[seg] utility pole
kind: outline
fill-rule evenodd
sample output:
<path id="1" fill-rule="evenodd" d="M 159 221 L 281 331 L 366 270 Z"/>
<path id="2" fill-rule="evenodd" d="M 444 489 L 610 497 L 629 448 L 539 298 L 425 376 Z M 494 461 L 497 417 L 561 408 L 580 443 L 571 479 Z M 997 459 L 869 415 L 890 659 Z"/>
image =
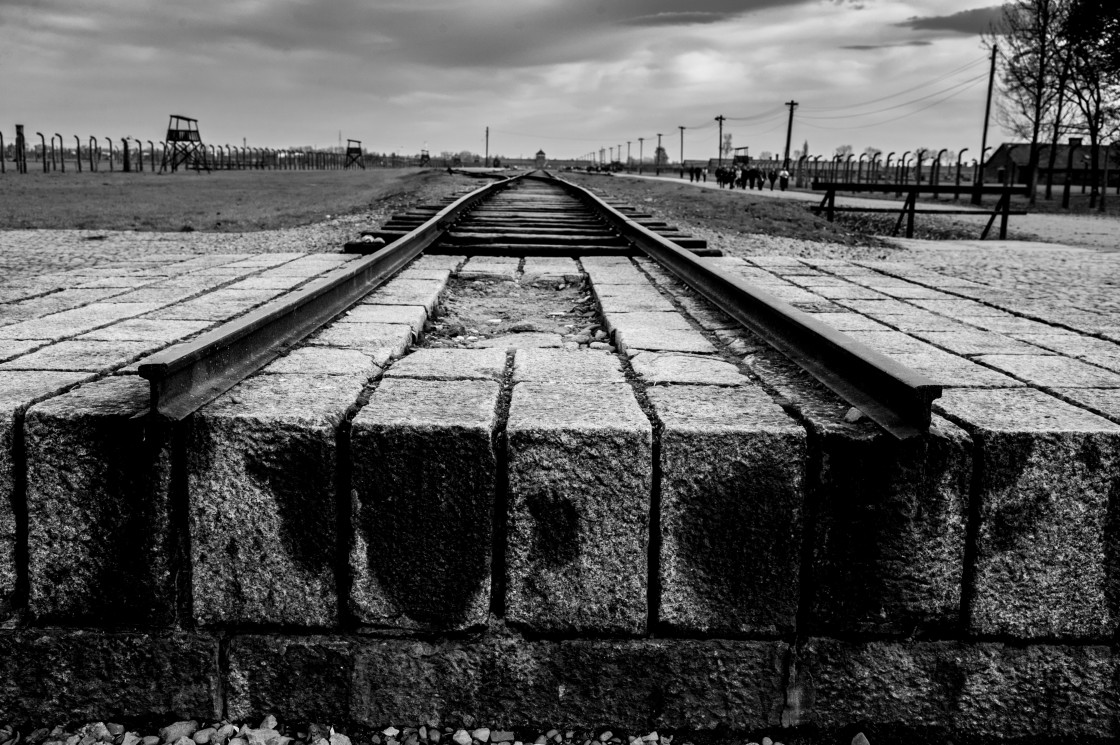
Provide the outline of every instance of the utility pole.
<path id="1" fill-rule="evenodd" d="M 660 172 L 660 163 L 661 153 L 663 152 L 661 143 L 662 133 L 657 133 L 658 141 L 658 146 L 655 152 L 655 175 L 659 176 Z"/>
<path id="2" fill-rule="evenodd" d="M 683 143 L 683 139 L 684 131 L 686 127 L 681 125 L 677 125 L 680 131 L 680 178 L 684 178 L 684 172 Z"/>
<path id="3" fill-rule="evenodd" d="M 787 129 L 787 135 L 784 152 L 783 169 L 788 171 L 790 164 L 790 151 L 792 130 L 794 111 L 799 104 L 796 101 L 792 100 L 784 104 L 790 108 Z"/>
<path id="4" fill-rule="evenodd" d="M 981 194 L 979 188 L 983 183 L 984 156 L 986 149 L 986 145 L 990 115 L 992 95 L 994 84 L 998 46 L 993 44 L 991 54 L 990 69 L 984 123 L 982 133 L 981 156 L 977 166 L 978 172 L 974 176 L 975 187 L 971 201 L 975 205 L 981 205 Z"/>
<path id="5" fill-rule="evenodd" d="M 639 137 L 638 139 L 640 147 L 639 153 L 638 174 L 640 175 L 642 170 L 643 150 L 644 137 Z"/>
<path id="6" fill-rule="evenodd" d="M 722 114 L 714 118 L 719 123 L 718 144 L 718 163 L 719 167 L 722 167 L 723 145 L 722 131 L 723 123 L 726 118 Z"/>
<path id="7" fill-rule="evenodd" d="M 485 129 L 485 158 L 484 165 L 488 168 L 490 164 L 489 157 L 489 128 L 488 125 Z"/>
<path id="8" fill-rule="evenodd" d="M 628 173 L 631 167 L 631 141 L 627 141 L 627 158 L 626 169 Z"/>

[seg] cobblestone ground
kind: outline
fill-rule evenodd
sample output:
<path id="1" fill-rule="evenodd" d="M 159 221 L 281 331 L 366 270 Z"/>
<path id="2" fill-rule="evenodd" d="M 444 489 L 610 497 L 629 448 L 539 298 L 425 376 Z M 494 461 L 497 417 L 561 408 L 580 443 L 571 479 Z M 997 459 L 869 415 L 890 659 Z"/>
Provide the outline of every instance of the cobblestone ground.
<path id="1" fill-rule="evenodd" d="M 907 250 L 898 267 L 904 275 L 906 263 L 945 274 L 971 280 L 991 287 L 993 298 L 1003 307 L 1021 314 L 1081 328 L 1099 330 L 1120 325 L 1120 253 L 1052 244 L 1009 241 L 962 241 L 940 242 L 893 239 Z"/>
<path id="2" fill-rule="evenodd" d="M 988 284 L 1002 306 L 1018 313 L 1051 321 L 1070 322 L 1081 328 L 1120 327 L 1120 252 L 1056 244 L 1015 241 L 928 241 L 893 239 L 899 250 L 865 249 L 757 235 L 730 236 L 699 230 L 712 244 L 733 255 L 747 256 L 763 254 L 887 261 L 905 278 L 908 265 Z M 281 230 L 240 233 L 156 233 L 120 231 L 62 230 L 14 230 L 0 232 L 0 275 L 6 283 L 50 273 L 115 261 L 138 260 L 150 255 L 338 252 L 346 241 L 354 239 L 360 231 L 380 224 L 388 215 L 374 212 L 341 217 L 308 226 Z"/>
<path id="3" fill-rule="evenodd" d="M 361 215 L 345 216 L 309 226 L 280 230 L 239 233 L 213 233 L 191 232 L 159 233 L 124 231 L 64 230 L 10 230 L 0 232 L 0 273 L 5 281 L 94 265 L 110 261 L 141 259 L 150 255 L 179 254 L 307 252 L 338 252 L 346 241 L 356 238 L 361 230 L 378 225 L 386 215 L 371 212 Z"/>

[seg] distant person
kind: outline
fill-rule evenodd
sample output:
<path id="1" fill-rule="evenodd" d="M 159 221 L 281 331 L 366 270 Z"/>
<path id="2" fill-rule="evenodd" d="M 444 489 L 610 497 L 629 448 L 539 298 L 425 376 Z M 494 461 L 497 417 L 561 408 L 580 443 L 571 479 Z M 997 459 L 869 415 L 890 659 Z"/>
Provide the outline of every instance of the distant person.
<path id="1" fill-rule="evenodd" d="M 701 173 L 703 182 L 706 183 L 707 179 L 708 171 L 707 167 L 703 168 Z"/>
<path id="2" fill-rule="evenodd" d="M 778 174 L 780 190 L 783 191 L 787 190 L 789 183 L 790 175 L 788 171 L 784 167 Z"/>
<path id="3" fill-rule="evenodd" d="M 771 168 L 767 175 L 770 185 L 770 190 L 773 191 L 774 189 L 774 185 L 778 177 L 777 171 Z"/>

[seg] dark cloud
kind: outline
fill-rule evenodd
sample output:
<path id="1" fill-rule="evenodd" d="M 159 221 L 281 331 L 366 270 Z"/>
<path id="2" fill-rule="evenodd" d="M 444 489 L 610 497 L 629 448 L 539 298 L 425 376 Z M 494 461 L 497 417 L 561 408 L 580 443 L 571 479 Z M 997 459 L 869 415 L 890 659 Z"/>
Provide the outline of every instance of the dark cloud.
<path id="1" fill-rule="evenodd" d="M 947 32 L 963 34 L 979 34 L 988 32 L 992 27 L 1000 21 L 1003 11 L 1003 5 L 997 5 L 967 10 L 944 16 L 914 17 L 895 25 L 919 31 Z"/>
<path id="2" fill-rule="evenodd" d="M 633 18 L 626 21 L 629 25 L 642 26 L 690 25 L 715 23 L 733 18 L 736 13 L 694 12 L 667 12 Z"/>
<path id="3" fill-rule="evenodd" d="M 654 26 L 709 24 L 729 20 L 758 11 L 772 8 L 808 4 L 813 0 L 695 0 L 689 3 L 678 0 L 618 0 L 601 6 L 603 14 L 621 25 Z M 840 5 L 850 0 L 833 0 Z"/>
<path id="4" fill-rule="evenodd" d="M 843 49 L 861 51 L 865 51 L 901 47 L 907 47 L 930 46 L 934 43 L 926 40 L 914 40 L 909 42 L 880 44 L 872 45 L 848 45 L 839 47 Z"/>

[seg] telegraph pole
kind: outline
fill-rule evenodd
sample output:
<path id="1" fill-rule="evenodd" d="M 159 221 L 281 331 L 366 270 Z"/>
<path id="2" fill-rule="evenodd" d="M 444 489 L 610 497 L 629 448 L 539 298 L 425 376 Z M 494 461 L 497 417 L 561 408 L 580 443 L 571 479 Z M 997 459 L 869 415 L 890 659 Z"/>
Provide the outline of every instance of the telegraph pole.
<path id="1" fill-rule="evenodd" d="M 787 130 L 787 135 L 784 152 L 783 169 L 788 171 L 790 164 L 790 151 L 792 130 L 794 111 L 799 104 L 796 101 L 792 100 L 784 104 L 790 108 Z"/>
<path id="2" fill-rule="evenodd" d="M 631 141 L 627 141 L 627 156 L 626 169 L 629 173 L 631 166 Z"/>
<path id="3" fill-rule="evenodd" d="M 727 119 L 722 114 L 714 118 L 719 123 L 718 146 L 718 163 L 719 167 L 722 167 L 722 153 L 723 155 L 722 144 L 723 140 L 722 135 L 723 122 Z"/>
<path id="4" fill-rule="evenodd" d="M 488 125 L 485 129 L 485 156 L 484 165 L 488 168 L 490 164 L 489 157 L 489 128 Z"/>
<path id="5" fill-rule="evenodd" d="M 990 115 L 992 95 L 994 84 L 998 46 L 993 44 L 991 53 L 990 70 L 984 121 L 982 133 L 981 156 L 977 166 L 977 174 L 974 174 L 974 182 L 977 187 L 981 187 L 983 183 L 984 154 L 987 149 L 986 145 Z M 978 188 L 973 191 L 971 202 L 975 205 L 981 205 L 981 194 Z"/>
<path id="6" fill-rule="evenodd" d="M 640 147 L 639 153 L 638 174 L 640 175 L 642 170 L 643 150 L 644 137 L 639 137 L 638 139 Z"/>
<path id="7" fill-rule="evenodd" d="M 678 125 L 680 132 L 680 178 L 684 178 L 684 172 L 683 143 L 683 138 L 685 126 Z"/>
<path id="8" fill-rule="evenodd" d="M 662 151 L 662 147 L 661 143 L 662 133 L 657 133 L 658 141 L 658 146 L 655 152 L 655 175 L 659 176 L 660 172 L 660 159 Z"/>

